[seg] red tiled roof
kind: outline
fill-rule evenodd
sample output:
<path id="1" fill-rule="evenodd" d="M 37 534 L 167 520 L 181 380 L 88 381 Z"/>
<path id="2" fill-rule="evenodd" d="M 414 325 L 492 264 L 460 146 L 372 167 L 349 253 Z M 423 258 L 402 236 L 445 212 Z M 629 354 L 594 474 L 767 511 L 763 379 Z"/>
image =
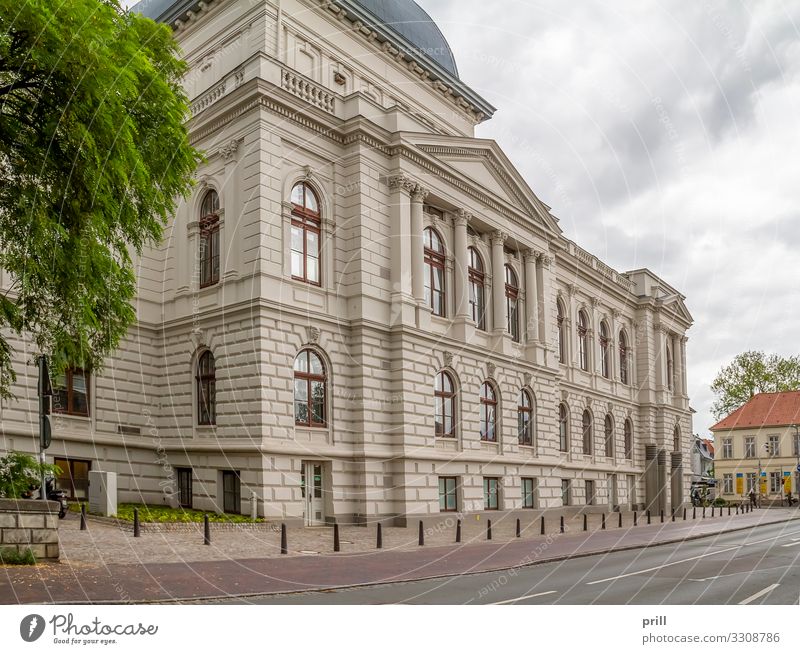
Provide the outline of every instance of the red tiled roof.
<path id="1" fill-rule="evenodd" d="M 750 401 L 710 428 L 711 431 L 772 426 L 785 426 L 795 424 L 800 424 L 800 390 L 776 393 L 764 393 L 755 395 Z"/>
<path id="2" fill-rule="evenodd" d="M 715 451 L 714 446 L 714 442 L 710 440 L 706 439 L 703 439 L 703 442 L 710 453 L 710 454 L 714 455 Z"/>

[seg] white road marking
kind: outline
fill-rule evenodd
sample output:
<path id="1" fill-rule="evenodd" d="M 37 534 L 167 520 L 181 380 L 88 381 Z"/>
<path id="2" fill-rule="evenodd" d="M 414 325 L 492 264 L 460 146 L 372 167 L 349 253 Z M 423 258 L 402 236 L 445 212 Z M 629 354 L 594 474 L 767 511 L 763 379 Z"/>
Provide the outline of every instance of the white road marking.
<path id="1" fill-rule="evenodd" d="M 739 603 L 739 605 L 746 605 L 773 591 L 776 588 L 780 585 L 776 583 L 752 595 Z"/>
<path id="2" fill-rule="evenodd" d="M 797 540 L 797 541 L 790 543 L 782 545 L 782 547 L 793 547 L 800 546 L 800 540 Z"/>
<path id="3" fill-rule="evenodd" d="M 544 596 L 556 593 L 558 591 L 548 591 L 546 592 L 538 593 L 502 601 L 492 603 L 492 605 L 500 605 L 509 604 L 520 601 L 533 598 Z"/>
<path id="4" fill-rule="evenodd" d="M 792 535 L 800 533 L 797 531 L 787 534 L 781 534 L 781 535 L 761 540 L 748 542 L 743 544 L 704 554 L 663 564 L 646 569 L 641 570 L 599 580 L 587 582 L 587 585 L 592 585 L 604 583 L 659 570 L 664 568 L 721 554 L 730 551 L 734 551 L 747 546 L 772 541 Z"/>

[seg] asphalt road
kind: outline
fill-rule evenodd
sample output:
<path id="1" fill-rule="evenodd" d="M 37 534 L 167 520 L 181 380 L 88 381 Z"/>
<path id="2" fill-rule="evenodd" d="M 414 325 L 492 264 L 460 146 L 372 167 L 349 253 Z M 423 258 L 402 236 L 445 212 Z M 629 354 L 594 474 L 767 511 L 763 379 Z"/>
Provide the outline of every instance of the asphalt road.
<path id="1" fill-rule="evenodd" d="M 674 544 L 586 557 L 498 572 L 334 591 L 216 601 L 212 603 L 303 605 L 327 604 L 350 605 L 379 604 L 512 604 L 621 605 L 762 604 L 785 605 L 797 604 L 800 597 L 800 522 L 788 522 Z"/>

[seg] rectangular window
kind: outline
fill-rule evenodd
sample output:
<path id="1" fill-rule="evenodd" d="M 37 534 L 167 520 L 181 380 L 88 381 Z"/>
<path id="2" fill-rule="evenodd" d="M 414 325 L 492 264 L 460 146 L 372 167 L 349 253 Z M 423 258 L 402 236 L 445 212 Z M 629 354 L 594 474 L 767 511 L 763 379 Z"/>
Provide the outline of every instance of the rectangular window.
<path id="1" fill-rule="evenodd" d="M 77 501 L 87 501 L 89 483 L 88 474 L 91 468 L 91 461 L 60 458 L 54 458 L 54 464 L 61 470 L 56 479 L 56 488 L 67 491 L 69 499 Z"/>
<path id="2" fill-rule="evenodd" d="M 222 475 L 223 489 L 223 512 L 229 514 L 241 514 L 241 481 L 238 471 L 223 471 Z"/>
<path id="3" fill-rule="evenodd" d="M 769 435 L 768 440 L 768 453 L 772 456 L 780 456 L 780 435 Z"/>
<path id="4" fill-rule="evenodd" d="M 593 505 L 595 502 L 595 482 L 592 480 L 585 480 L 586 505 Z"/>
<path id="5" fill-rule="evenodd" d="M 723 474 L 723 493 L 727 495 L 733 494 L 733 486 L 734 482 L 733 478 L 733 474 Z"/>
<path id="6" fill-rule="evenodd" d="M 179 503 L 180 507 L 190 509 L 192 508 L 193 500 L 192 475 L 192 468 L 176 468 L 179 498 Z"/>
<path id="7" fill-rule="evenodd" d="M 535 480 L 532 478 L 522 478 L 522 507 L 526 509 L 531 509 L 535 508 Z"/>
<path id="8" fill-rule="evenodd" d="M 757 473 L 746 473 L 746 490 L 748 493 L 751 491 L 759 492 L 757 482 Z"/>
<path id="9" fill-rule="evenodd" d="M 782 493 L 783 489 L 783 476 L 782 472 L 770 472 L 770 493 Z"/>
<path id="10" fill-rule="evenodd" d="M 755 437 L 750 436 L 745 438 L 745 452 L 744 454 L 745 458 L 755 458 L 756 454 Z"/>
<path id="11" fill-rule="evenodd" d="M 484 505 L 485 510 L 499 510 L 499 478 L 484 478 Z"/>
<path id="12" fill-rule="evenodd" d="M 733 448 L 732 439 L 728 438 L 723 440 L 722 458 L 729 459 L 733 458 Z"/>
<path id="13" fill-rule="evenodd" d="M 89 417 L 89 391 L 90 373 L 79 368 L 69 368 L 61 375 L 56 376 L 53 383 L 52 412 L 69 415 Z"/>
<path id="14" fill-rule="evenodd" d="M 570 480 L 566 479 L 561 479 L 561 490 L 562 506 L 570 506 L 571 496 Z"/>
<path id="15" fill-rule="evenodd" d="M 439 503 L 441 512 L 457 512 L 457 477 L 439 477 Z"/>

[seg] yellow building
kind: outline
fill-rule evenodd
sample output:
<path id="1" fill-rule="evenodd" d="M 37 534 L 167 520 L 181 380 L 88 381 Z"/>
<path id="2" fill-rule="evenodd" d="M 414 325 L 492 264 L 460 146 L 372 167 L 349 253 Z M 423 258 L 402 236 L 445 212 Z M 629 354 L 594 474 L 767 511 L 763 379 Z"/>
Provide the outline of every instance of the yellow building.
<path id="1" fill-rule="evenodd" d="M 746 499 L 751 489 L 755 489 L 763 500 L 774 503 L 782 501 L 790 491 L 797 498 L 800 461 L 800 450 L 797 445 L 800 432 L 800 391 L 759 394 L 710 429 L 715 437 L 715 476 L 718 486 L 718 495 L 729 501 Z"/>

